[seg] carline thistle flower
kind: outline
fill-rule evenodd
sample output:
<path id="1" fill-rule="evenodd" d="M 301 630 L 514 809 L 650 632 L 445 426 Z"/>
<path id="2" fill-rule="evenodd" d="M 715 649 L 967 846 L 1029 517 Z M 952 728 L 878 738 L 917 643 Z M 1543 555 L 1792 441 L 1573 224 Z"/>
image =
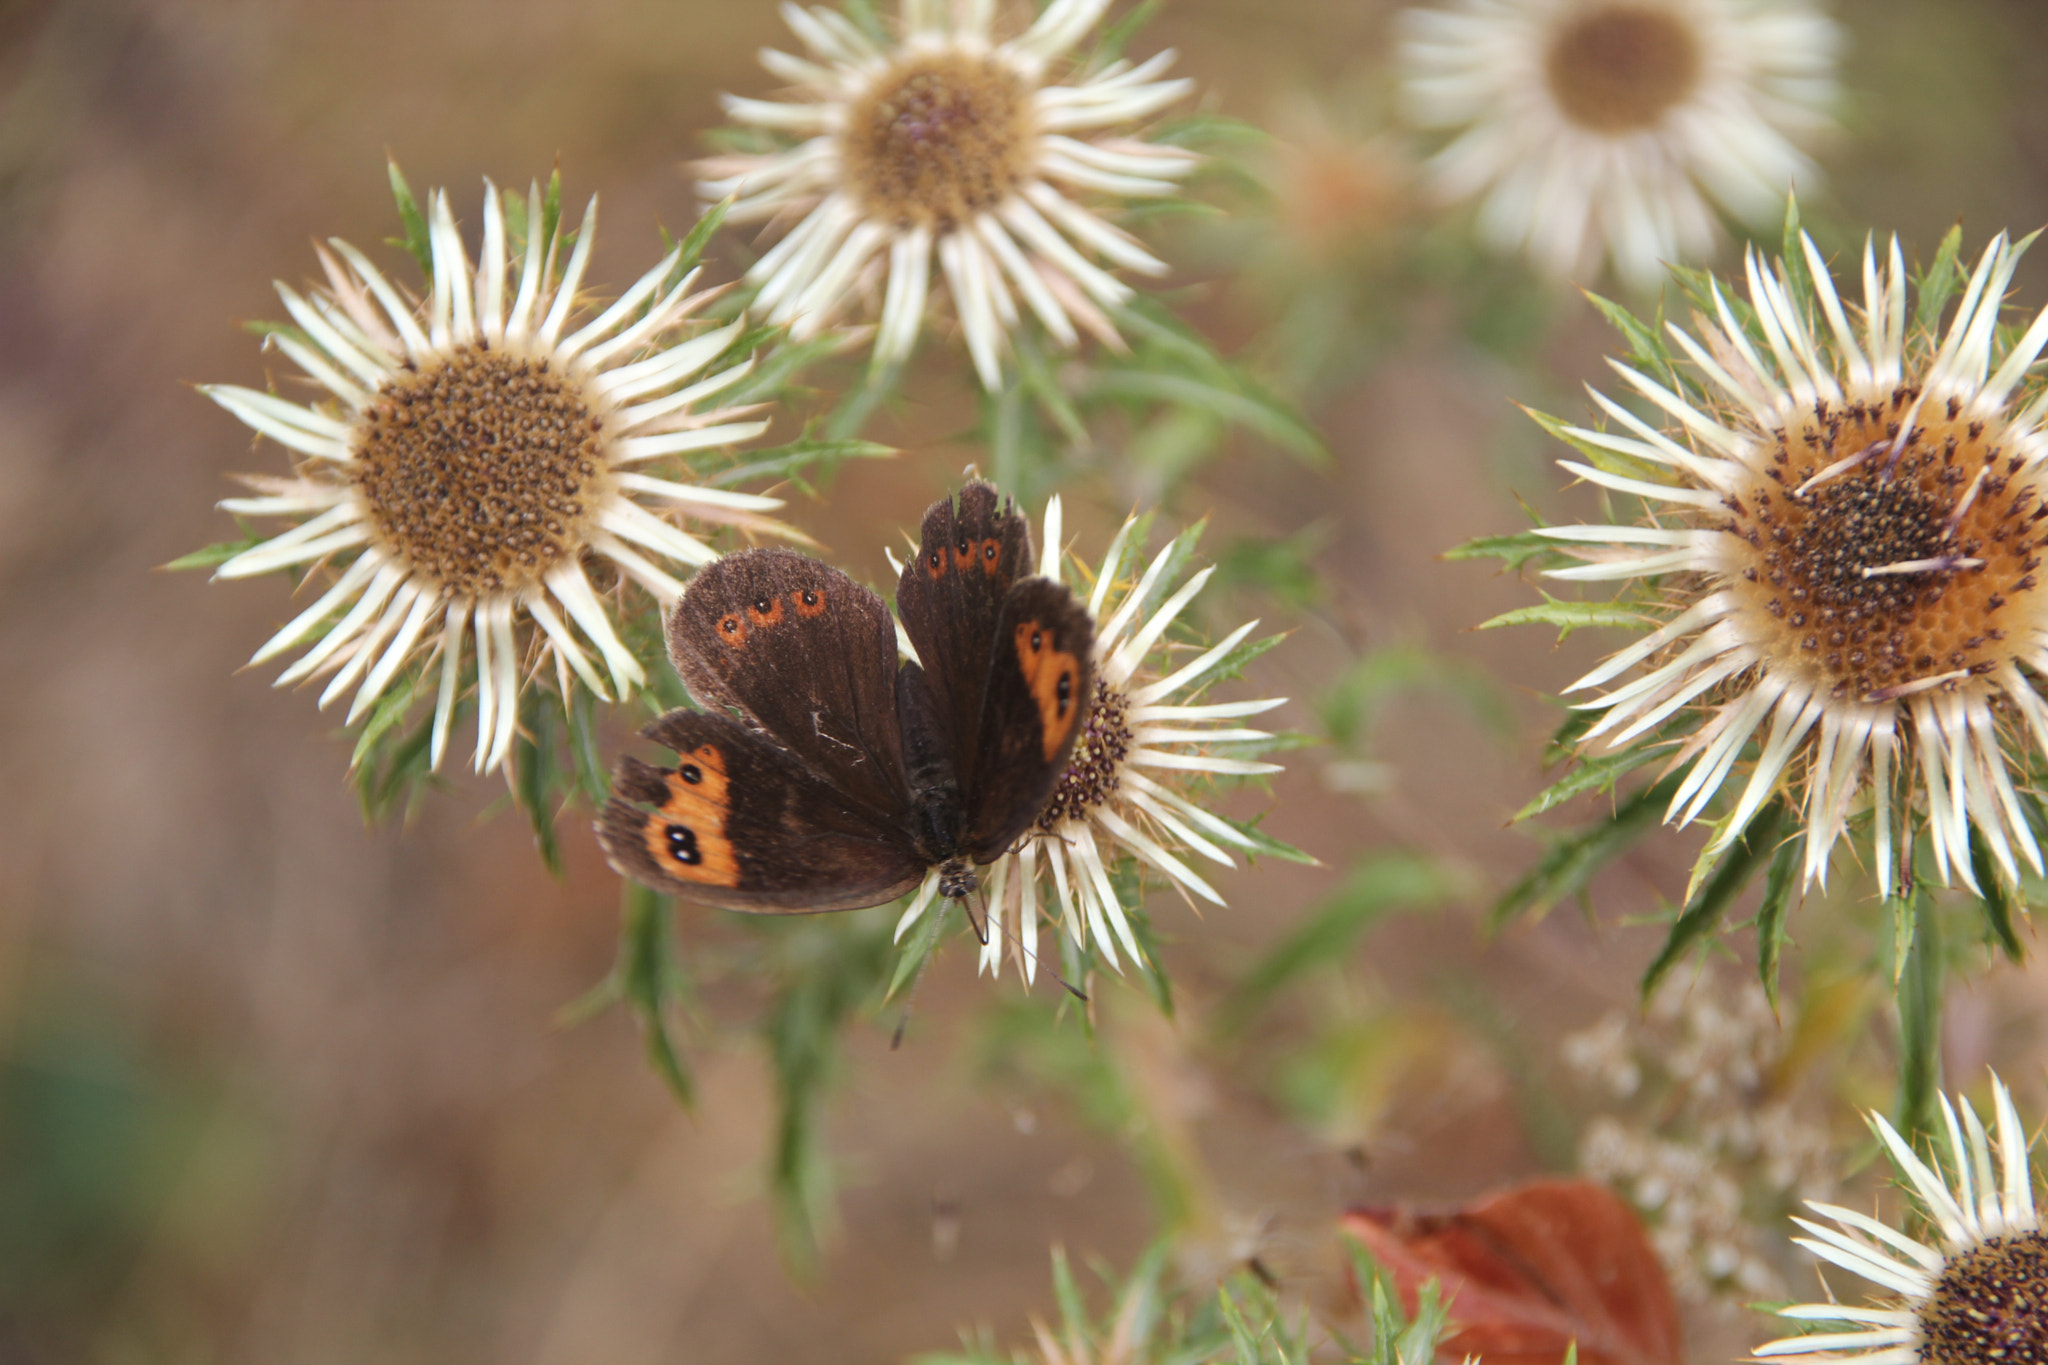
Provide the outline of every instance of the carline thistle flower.
<path id="1" fill-rule="evenodd" d="M 1253 835 L 1201 806 L 1180 788 L 1185 778 L 1251 776 L 1281 772 L 1280 765 L 1212 751 L 1215 745 L 1270 745 L 1274 734 L 1229 723 L 1281 707 L 1285 697 L 1220 703 L 1199 700 L 1215 681 L 1243 661 L 1240 648 L 1259 623 L 1251 620 L 1182 661 L 1188 647 L 1166 636 L 1215 571 L 1207 566 L 1174 587 L 1198 529 L 1167 545 L 1132 579 L 1144 520 L 1133 516 L 1120 528 L 1087 588 L 1089 611 L 1096 621 L 1094 694 L 1084 734 L 1037 824 L 992 865 L 986 877 L 988 925 L 980 967 L 998 973 L 1007 947 L 1028 983 L 1036 980 L 1041 888 L 1050 887 L 1052 915 L 1077 946 L 1092 943 L 1113 970 L 1121 970 L 1118 946 L 1136 962 L 1144 958 L 1113 881 L 1113 867 L 1127 853 L 1186 895 L 1222 905 L 1222 897 L 1186 860 L 1192 854 L 1224 867 L 1236 866 L 1232 851 L 1294 853 L 1285 846 Z M 1056 495 L 1046 506 L 1039 573 L 1065 582 L 1061 500 Z M 897 925 L 898 940 L 934 901 L 937 883 L 928 878 Z"/>
<path id="2" fill-rule="evenodd" d="M 1406 111 L 1417 127 L 1455 133 L 1425 167 L 1438 196 L 1449 203 L 1480 197 L 1480 233 L 1505 250 L 1522 250 L 1554 275 L 1587 278 L 1607 254 L 1621 277 L 1637 288 L 1656 284 L 1664 261 L 1701 259 L 1716 242 L 1713 203 L 1746 221 L 1764 219 L 1792 186 L 1811 187 L 1819 177 L 1802 147 L 1829 127 L 1839 29 L 1808 0 L 1450 0 L 1402 13 L 1398 29 Z"/>
<path id="3" fill-rule="evenodd" d="M 737 196 L 732 221 L 801 218 L 749 271 L 759 307 L 801 341 L 836 323 L 846 304 L 886 280 L 872 358 L 884 367 L 907 358 L 924 322 L 935 255 L 977 372 L 987 389 L 1001 387 L 1001 353 L 1025 306 L 1057 342 L 1072 346 L 1082 328 L 1115 345 L 1116 333 L 1107 312 L 1130 299 L 1133 290 L 1088 256 L 1150 276 L 1167 266 L 1081 201 L 1081 196 L 1167 196 L 1198 161 L 1192 153 L 1109 132 L 1156 113 L 1191 90 L 1192 81 L 1156 79 L 1174 57 L 1169 50 L 1136 65 L 1119 60 L 1094 69 L 1062 70 L 1064 57 L 1091 31 L 1111 0 L 1053 0 L 1019 37 L 994 41 L 992 0 L 904 0 L 894 42 L 880 42 L 835 9 L 784 4 L 782 13 L 808 55 L 763 51 L 762 63 L 794 87 L 789 100 L 725 99 L 734 121 L 806 140 L 775 153 L 718 156 L 700 164 L 707 199 Z"/>
<path id="4" fill-rule="evenodd" d="M 2048 593 L 2042 592 L 2042 548 L 2048 544 L 2047 394 L 2029 399 L 2017 391 L 2048 339 L 2048 310 L 2014 339 L 1999 332 L 2002 301 L 2026 242 L 1995 238 L 1968 277 L 1946 333 L 1908 322 L 1908 279 L 1896 240 L 1883 260 L 1865 243 L 1861 310 L 1844 308 L 1818 249 L 1802 233 L 1795 261 L 1770 264 L 1752 250 L 1747 265 L 1750 321 L 1715 280 L 1694 331 L 1666 328 L 1682 352 L 1665 381 L 1631 365 L 1610 361 L 1627 385 L 1677 425 L 1664 432 L 1595 389 L 1593 399 L 1616 425 L 1605 431 L 1549 424 L 1595 463 L 1563 462 L 1572 473 L 1653 506 L 1650 524 L 1546 527 L 1539 534 L 1573 545 L 1584 565 L 1551 571 L 1564 580 L 1646 580 L 1660 596 L 1647 607 L 1658 627 L 1567 688 L 1580 692 L 1643 671 L 1582 707 L 1605 713 L 1584 735 L 1587 746 L 1676 745 L 1672 770 L 1686 769 L 1666 815 L 1681 826 L 1700 816 L 1720 791 L 1739 791 L 1708 849 L 1725 849 L 1774 796 L 1803 806 L 1804 881 L 1824 884 L 1832 848 L 1868 801 L 1880 890 L 1906 885 L 1921 804 L 1939 881 L 1979 888 L 1972 831 L 2006 880 L 2043 863 L 2014 774 L 2048 746 L 2048 710 L 2036 681 L 2048 666 Z"/>
<path id="5" fill-rule="evenodd" d="M 348 721 L 359 718 L 423 652 L 441 663 L 430 745 L 438 767 L 464 682 L 465 642 L 474 639 L 478 771 L 498 769 L 513 745 L 522 680 L 552 659 L 565 702 L 576 679 L 603 700 L 612 696 L 591 657 L 594 651 L 619 694 L 646 680 L 585 569 L 601 561 L 668 604 L 683 588 L 665 565 L 699 566 L 716 554 L 672 519 L 677 514 L 773 531 L 762 515 L 780 500 L 682 483 L 640 472 L 652 463 L 753 438 L 769 425 L 746 410 L 703 406 L 749 373 L 751 360 L 706 373 L 741 334 L 742 321 L 704 331 L 685 326 L 710 293 L 692 291 L 698 271 L 680 271 L 682 245 L 592 319 L 577 314 L 597 217 L 594 197 L 573 239 L 555 220 L 554 197 L 532 187 L 521 218 L 486 181 L 480 259 L 472 266 L 443 191 L 432 195 L 425 225 L 430 295 L 416 302 L 356 248 L 336 238 L 318 249 L 327 287 L 303 292 L 276 284 L 296 328 L 271 330 L 266 337 L 326 393 L 311 404 L 228 384 L 201 390 L 248 425 L 303 457 L 293 477 L 244 476 L 260 495 L 221 502 L 234 515 L 305 519 L 220 564 L 218 576 L 232 579 L 341 561 L 334 582 L 255 653 L 253 664 L 305 645 L 278 685 L 330 674 L 320 705 L 354 688 Z"/>
<path id="6" fill-rule="evenodd" d="M 1869 1120 L 1930 1226 L 1919 1238 L 1865 1214 L 1816 1202 L 1808 1207 L 1837 1226 L 1794 1219 L 1810 1236 L 1794 1239 L 1814 1254 L 1891 1292 L 1897 1299 L 1888 1307 L 1821 1302 L 1776 1309 L 1782 1318 L 1843 1328 L 1784 1338 L 1756 1347 L 1754 1359 L 1892 1365 L 2030 1365 L 2048 1360 L 2048 1240 L 2036 1211 L 2028 1141 L 2006 1087 L 1994 1076 L 1995 1141 L 1970 1105 L 1941 1098 L 1946 1161 L 1925 1162 L 1880 1114 Z"/>

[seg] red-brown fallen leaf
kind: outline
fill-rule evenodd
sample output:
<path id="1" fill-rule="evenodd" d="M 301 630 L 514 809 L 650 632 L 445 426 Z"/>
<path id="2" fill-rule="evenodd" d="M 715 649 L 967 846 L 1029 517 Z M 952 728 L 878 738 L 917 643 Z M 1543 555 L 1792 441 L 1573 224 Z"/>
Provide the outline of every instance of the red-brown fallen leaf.
<path id="1" fill-rule="evenodd" d="M 1663 1269 L 1631 1208 L 1604 1186 L 1588 1180 L 1547 1179 L 1523 1183 L 1450 1213 L 1426 1214 L 1397 1209 L 1354 1209 L 1341 1219 L 1342 1230 L 1359 1239 L 1388 1272 L 1410 1313 L 1422 1283 L 1437 1278 L 1456 1331 L 1440 1344 L 1439 1359 L 1456 1361 L 1475 1354 L 1488 1365 L 1557 1365 L 1576 1339 L 1580 1365 L 1683 1365 L 1677 1310 Z"/>

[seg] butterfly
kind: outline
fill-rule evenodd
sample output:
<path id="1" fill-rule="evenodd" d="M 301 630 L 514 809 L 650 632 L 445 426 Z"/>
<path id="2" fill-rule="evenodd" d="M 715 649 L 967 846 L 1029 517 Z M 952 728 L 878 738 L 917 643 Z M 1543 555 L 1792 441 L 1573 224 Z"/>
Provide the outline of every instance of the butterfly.
<path id="1" fill-rule="evenodd" d="M 980 885 L 975 869 L 1001 856 L 1037 819 L 1068 762 L 1092 696 L 1093 619 L 1062 583 L 1027 573 L 1034 556 L 1027 522 L 990 484 L 977 481 L 926 510 L 917 558 L 901 570 L 896 608 L 919 661 L 898 663 L 895 625 L 881 597 L 823 562 L 783 548 L 754 549 L 725 556 L 697 572 L 665 623 L 669 656 L 702 711 L 672 710 L 642 732 L 679 756 L 671 768 L 623 757 L 596 830 L 613 868 L 659 891 L 729 910 L 776 913 L 855 909 L 889 901 L 917 886 L 936 867 L 940 895 L 964 899 Z"/>

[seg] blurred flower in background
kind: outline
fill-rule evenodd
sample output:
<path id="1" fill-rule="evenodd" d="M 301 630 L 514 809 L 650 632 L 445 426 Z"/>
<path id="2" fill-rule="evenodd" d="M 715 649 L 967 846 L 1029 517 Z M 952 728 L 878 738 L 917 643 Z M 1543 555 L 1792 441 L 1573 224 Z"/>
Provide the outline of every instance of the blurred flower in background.
<path id="1" fill-rule="evenodd" d="M 1863 1213 L 1822 1203 L 1810 1207 L 1837 1226 L 1794 1219 L 1810 1236 L 1793 1240 L 1823 1259 L 1891 1292 L 1893 1307 L 1858 1306 L 1832 1302 L 1793 1305 L 1776 1310 L 1785 1319 L 1840 1328 L 1776 1340 L 1756 1348 L 1755 1357 L 1884 1365 L 1963 1365 L 2048 1358 L 2048 1311 L 2044 1311 L 2043 1285 L 2048 1285 L 2048 1243 L 2035 1208 L 2028 1139 L 2004 1083 L 1992 1076 L 1996 1140 L 1966 1101 L 1941 1101 L 1947 1161 L 1923 1162 L 1883 1115 L 1868 1117 L 1929 1226 L 1919 1237 Z"/>
<path id="2" fill-rule="evenodd" d="M 1677 425 L 1663 432 L 1597 390 L 1592 396 L 1616 427 L 1600 431 L 1538 419 L 1588 458 L 1562 467 L 1603 488 L 1648 499 L 1657 519 L 1642 525 L 1550 526 L 1539 531 L 1589 562 L 1550 573 L 1567 580 L 1641 580 L 1652 586 L 1627 601 L 1658 628 L 1565 689 L 1582 692 L 1651 666 L 1581 709 L 1604 712 L 1582 741 L 1682 769 L 1666 818 L 1688 824 L 1724 789 L 1740 792 L 1708 846 L 1708 858 L 1737 840 L 1770 802 L 1804 803 L 1804 881 L 1825 883 L 1831 850 L 1866 804 L 1872 811 L 1879 888 L 1909 884 L 1894 868 L 1913 849 L 1913 807 L 1924 800 L 1937 880 L 1977 886 L 1984 871 L 2014 882 L 2022 861 L 2038 874 L 2043 860 L 2011 773 L 2048 745 L 2048 710 L 2034 678 L 2048 663 L 2048 597 L 2040 589 L 2047 399 L 2018 393 L 2048 338 L 2048 310 L 2017 337 L 1998 329 L 2003 300 L 2024 246 L 1998 236 L 1963 281 L 1952 233 L 1909 321 L 1907 272 L 1895 241 L 1884 260 L 1866 243 L 1860 315 L 1844 310 L 1820 253 L 1806 236 L 1775 265 L 1750 253 L 1746 310 L 1712 280 L 1701 288 L 1696 336 L 1671 325 L 1682 359 L 1641 328 L 1633 363 L 1614 365 L 1626 384 Z M 1961 297 L 1945 334 L 1937 321 L 1959 285 Z"/>
<path id="3" fill-rule="evenodd" d="M 1426 166 L 1437 195 L 1449 203 L 1480 197 L 1479 230 L 1502 249 L 1525 251 L 1541 268 L 1588 283 L 1605 255 L 1633 288 L 1654 288 L 1663 262 L 1698 261 L 1712 250 L 1717 231 L 1711 203 L 1748 222 L 1768 218 L 1790 189 L 1811 187 L 1818 175 L 1804 149 L 1831 127 L 1839 30 L 1810 0 L 1448 0 L 1399 15 L 1399 54 L 1407 113 L 1417 127 L 1455 134 Z"/>
<path id="4" fill-rule="evenodd" d="M 1579 1169 L 1617 1190 L 1637 1209 L 1681 1299 L 1726 1309 L 1786 1292 L 1765 1236 L 1799 1200 L 1831 1196 L 1835 1189 L 1834 1150 L 1826 1125 L 1809 1110 L 1810 1088 L 1789 1084 L 1780 1072 L 1794 1030 L 1782 1026 L 1759 984 L 1689 976 L 1666 978 L 1643 1011 L 1619 1009 L 1561 1043 L 1565 1063 L 1624 1107 L 1592 1118 L 1579 1138 Z"/>
<path id="5" fill-rule="evenodd" d="M 590 555 L 667 603 L 682 591 L 666 564 L 696 567 L 716 553 L 670 520 L 674 512 L 764 530 L 780 500 L 669 481 L 640 471 L 654 462 L 754 438 L 770 424 L 747 410 L 699 406 L 746 376 L 748 361 L 699 377 L 733 345 L 744 323 L 693 331 L 684 326 L 706 299 L 679 245 L 614 303 L 590 320 L 576 315 L 597 219 L 595 198 L 574 235 L 561 231 L 558 184 L 508 205 L 487 182 L 481 259 L 472 267 L 444 193 L 437 191 L 424 218 L 394 171 L 394 185 L 431 292 L 423 303 L 402 292 L 358 250 L 335 238 L 319 252 L 329 287 L 305 293 L 276 286 L 295 325 L 270 328 L 267 338 L 328 395 L 312 405 L 229 384 L 201 390 L 249 425 L 305 458 L 292 477 L 246 476 L 259 495 L 220 503 L 234 515 L 307 518 L 219 563 L 218 577 L 237 578 L 345 559 L 343 570 L 318 598 L 257 651 L 252 663 L 307 645 L 278 684 L 331 674 L 320 705 L 355 687 L 350 723 L 380 699 L 423 650 L 441 659 L 430 758 L 438 767 L 463 686 L 464 641 L 474 635 L 478 771 L 499 768 L 512 747 L 523 679 L 552 658 L 565 701 L 576 677 L 597 697 L 611 698 L 592 651 L 620 694 L 646 680 L 585 569 Z M 521 615 L 539 630 L 522 642 Z"/>
<path id="6" fill-rule="evenodd" d="M 1136 66 L 1122 60 L 1067 74 L 1056 69 L 1106 11 L 1110 0 L 1054 0 L 1021 36 L 996 44 L 988 0 L 904 0 L 896 36 L 868 32 L 838 10 L 785 5 L 783 15 L 809 51 L 805 58 L 766 50 L 763 63 L 795 87 L 793 99 L 774 102 L 728 96 L 725 107 L 736 122 L 808 139 L 783 151 L 720 156 L 701 163 L 706 198 L 736 197 L 734 221 L 802 217 L 748 272 L 772 321 L 791 323 L 798 340 L 822 331 L 885 279 L 874 358 L 882 366 L 907 358 L 923 324 L 935 254 L 977 371 L 986 388 L 999 389 L 1006 334 L 1020 323 L 1019 298 L 1055 340 L 1071 346 L 1082 328 L 1115 345 L 1116 332 L 1107 314 L 1133 293 L 1080 249 L 1142 274 L 1163 274 L 1165 264 L 1076 198 L 1170 195 L 1198 159 L 1190 152 L 1109 133 L 1157 112 L 1192 90 L 1191 80 L 1157 80 L 1174 56 L 1165 51 Z"/>

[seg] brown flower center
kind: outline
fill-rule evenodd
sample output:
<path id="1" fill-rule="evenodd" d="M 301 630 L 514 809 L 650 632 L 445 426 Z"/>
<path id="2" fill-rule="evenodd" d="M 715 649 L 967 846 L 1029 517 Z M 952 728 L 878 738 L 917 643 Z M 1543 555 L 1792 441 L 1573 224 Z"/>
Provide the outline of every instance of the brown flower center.
<path id="1" fill-rule="evenodd" d="M 1919 1312 L 1921 1335 L 1920 1359 L 1928 1365 L 1981 1365 L 1985 1361 L 2007 1365 L 2048 1365 L 2048 1239 L 2038 1230 L 1991 1238 L 1950 1260 L 1941 1270 L 1932 1294 Z"/>
<path id="2" fill-rule="evenodd" d="M 1882 702 L 1937 687 L 1951 690 L 2015 657 L 2032 634 L 2025 615 L 2043 609 L 2036 583 L 2048 534 L 2041 478 L 1999 444 L 2002 432 L 1963 417 L 1958 403 L 1920 414 L 1902 441 L 1899 432 L 1919 390 L 1903 386 L 1884 398 L 1833 408 L 1822 402 L 1776 438 L 1761 475 L 1734 497 L 1724 530 L 1746 543 L 1732 589 L 1742 606 L 1737 619 L 1770 668 L 1804 677 L 1830 698 Z"/>
<path id="3" fill-rule="evenodd" d="M 1026 177 L 1033 136 L 1028 89 L 1015 73 L 988 57 L 954 52 L 914 55 L 888 71 L 850 107 L 841 145 L 847 179 L 871 217 L 945 231 L 999 205 Z"/>
<path id="4" fill-rule="evenodd" d="M 1128 720 L 1129 695 L 1098 676 L 1094 685 L 1094 696 L 1084 732 L 1076 743 L 1068 765 L 1039 819 L 1038 829 L 1052 834 L 1064 820 L 1082 819 L 1109 800 L 1119 788 L 1122 769 L 1135 739 Z"/>
<path id="5" fill-rule="evenodd" d="M 1545 79 L 1550 95 L 1566 119 L 1583 129 L 1604 134 L 1621 134 L 1655 127 L 1669 109 L 1687 99 L 1696 89 L 1704 64 L 1698 35 L 1682 16 L 1667 7 L 1653 4 L 1611 3 L 1584 8 L 1554 35 L 1545 56 Z"/>
<path id="6" fill-rule="evenodd" d="M 547 571 L 576 554 L 604 490 L 601 421 L 581 386 L 544 358 L 524 358 L 469 345 L 387 383 L 362 419 L 353 471 L 381 543 L 400 563 L 461 598 L 532 587 Z"/>

